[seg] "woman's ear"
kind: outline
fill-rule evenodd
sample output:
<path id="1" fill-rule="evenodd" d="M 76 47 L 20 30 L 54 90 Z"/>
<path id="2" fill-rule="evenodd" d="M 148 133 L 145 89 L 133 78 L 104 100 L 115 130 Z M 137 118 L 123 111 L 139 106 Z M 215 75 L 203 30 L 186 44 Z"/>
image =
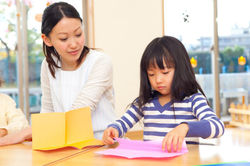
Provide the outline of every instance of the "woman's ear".
<path id="1" fill-rule="evenodd" d="M 43 40 L 44 43 L 49 47 L 53 46 L 49 38 L 44 34 L 41 35 L 41 36 Z"/>

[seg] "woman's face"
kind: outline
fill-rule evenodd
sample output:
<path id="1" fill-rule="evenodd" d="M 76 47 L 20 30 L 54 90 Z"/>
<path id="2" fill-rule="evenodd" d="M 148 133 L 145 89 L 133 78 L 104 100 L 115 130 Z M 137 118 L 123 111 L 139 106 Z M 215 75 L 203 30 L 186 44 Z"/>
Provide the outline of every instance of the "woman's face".
<path id="1" fill-rule="evenodd" d="M 64 17 L 56 24 L 50 33 L 48 39 L 47 37 L 47 41 L 44 40 L 46 45 L 54 47 L 60 56 L 63 70 L 74 70 L 77 66 L 77 61 L 81 54 L 84 47 L 84 41 L 85 43 L 83 28 L 80 20 L 75 18 L 70 18 Z"/>

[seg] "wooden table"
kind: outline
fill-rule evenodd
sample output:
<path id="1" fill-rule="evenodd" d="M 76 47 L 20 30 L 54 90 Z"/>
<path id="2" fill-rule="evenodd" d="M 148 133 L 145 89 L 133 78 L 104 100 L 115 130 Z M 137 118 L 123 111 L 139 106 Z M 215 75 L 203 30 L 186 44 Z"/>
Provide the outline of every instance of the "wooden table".
<path id="1" fill-rule="evenodd" d="M 30 148 L 32 147 L 31 142 L 27 142 L 20 144 L 8 146 L 0 147 L 0 166 L 12 166 L 16 165 L 21 166 L 28 166 L 33 165 L 38 166 L 43 165 L 74 166 L 80 165 L 85 166 L 91 165 L 96 166 L 103 166 L 101 165 L 110 166 L 155 166 L 168 165 L 172 166 L 176 165 L 181 166 L 186 166 L 217 163 L 223 162 L 227 162 L 250 161 L 250 130 L 243 129 L 239 128 L 227 128 L 224 135 L 220 139 L 216 140 L 216 145 L 188 145 L 189 152 L 183 155 L 177 157 L 161 159 L 129 159 L 117 157 L 109 157 L 96 154 L 93 152 L 100 150 L 106 149 L 108 147 L 95 148 L 87 151 L 70 148 L 66 148 L 58 150 L 44 152 L 42 151 L 34 151 Z"/>

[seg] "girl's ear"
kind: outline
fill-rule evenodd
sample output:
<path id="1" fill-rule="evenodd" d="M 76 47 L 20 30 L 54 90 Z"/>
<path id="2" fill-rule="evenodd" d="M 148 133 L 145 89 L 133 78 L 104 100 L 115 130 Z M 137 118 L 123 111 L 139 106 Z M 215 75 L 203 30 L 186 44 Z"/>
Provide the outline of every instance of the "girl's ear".
<path id="1" fill-rule="evenodd" d="M 49 38 L 44 34 L 41 35 L 41 36 L 43 40 L 44 43 L 49 47 L 53 46 Z"/>

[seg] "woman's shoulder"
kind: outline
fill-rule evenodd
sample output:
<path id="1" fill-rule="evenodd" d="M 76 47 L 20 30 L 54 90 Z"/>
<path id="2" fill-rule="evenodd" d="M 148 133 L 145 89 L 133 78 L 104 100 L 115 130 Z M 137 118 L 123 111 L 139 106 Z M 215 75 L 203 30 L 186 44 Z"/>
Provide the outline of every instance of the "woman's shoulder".
<path id="1" fill-rule="evenodd" d="M 100 69 L 105 71 L 109 70 L 108 71 L 112 70 L 112 66 L 113 66 L 112 62 L 111 57 L 104 53 L 100 51 L 94 50 L 91 49 L 87 56 L 86 61 L 86 65 L 91 66 L 92 66 L 96 69 L 94 70 L 99 70 L 100 72 Z"/>
<path id="2" fill-rule="evenodd" d="M 111 57 L 104 53 L 104 52 L 97 50 L 90 49 L 89 54 L 88 52 L 88 57 L 89 59 L 93 59 L 97 60 L 98 58 L 98 60 L 111 61 Z"/>
<path id="3" fill-rule="evenodd" d="M 46 58 L 44 58 L 41 64 L 41 70 L 46 70 L 44 69 L 48 68 L 48 61 L 47 63 Z"/>

